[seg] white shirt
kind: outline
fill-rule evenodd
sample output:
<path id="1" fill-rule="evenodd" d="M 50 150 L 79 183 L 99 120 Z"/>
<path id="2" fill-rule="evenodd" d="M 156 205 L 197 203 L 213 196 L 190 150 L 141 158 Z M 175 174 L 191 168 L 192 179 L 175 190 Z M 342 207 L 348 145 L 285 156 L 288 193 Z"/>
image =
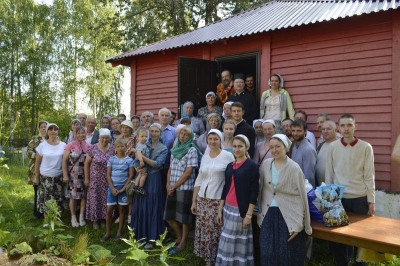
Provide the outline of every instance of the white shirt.
<path id="1" fill-rule="evenodd" d="M 216 158 L 211 158 L 208 153 L 202 157 L 201 164 L 198 176 L 195 183 L 195 187 L 201 187 L 197 195 L 204 198 L 213 199 L 220 199 L 225 181 L 225 170 L 228 164 L 234 161 L 232 153 L 222 150 L 220 154 Z"/>
<path id="2" fill-rule="evenodd" d="M 307 131 L 306 139 L 307 138 L 309 140 L 315 150 L 317 147 L 317 145 L 315 136 L 311 131 Z"/>
<path id="3" fill-rule="evenodd" d="M 43 141 L 36 149 L 37 153 L 43 158 L 40 165 L 40 174 L 44 176 L 54 177 L 62 174 L 62 159 L 66 145 L 65 143 L 60 141 L 60 143 L 56 145 L 50 145 L 47 141 Z"/>

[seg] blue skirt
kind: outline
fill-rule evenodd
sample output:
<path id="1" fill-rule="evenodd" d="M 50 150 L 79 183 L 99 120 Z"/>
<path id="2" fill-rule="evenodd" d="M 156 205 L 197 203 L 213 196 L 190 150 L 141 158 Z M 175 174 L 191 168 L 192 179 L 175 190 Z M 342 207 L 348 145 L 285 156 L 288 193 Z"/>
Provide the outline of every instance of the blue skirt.
<path id="1" fill-rule="evenodd" d="M 306 237 L 304 231 L 298 233 L 296 237 L 289 242 L 290 234 L 285 221 L 278 207 L 270 207 L 263 220 L 260 230 L 260 251 L 261 265 L 264 266 L 271 265 L 294 266 L 296 265 L 303 266 L 306 253 Z"/>
<path id="2" fill-rule="evenodd" d="M 148 176 L 145 183 L 144 188 L 147 193 L 147 196 L 135 195 L 133 200 L 131 221 L 130 226 L 134 229 L 135 237 L 137 240 L 144 238 L 148 240 L 155 240 L 159 239 L 160 234 L 164 233 L 165 229 L 165 224 L 163 218 L 166 197 L 162 189 L 161 170 Z"/>

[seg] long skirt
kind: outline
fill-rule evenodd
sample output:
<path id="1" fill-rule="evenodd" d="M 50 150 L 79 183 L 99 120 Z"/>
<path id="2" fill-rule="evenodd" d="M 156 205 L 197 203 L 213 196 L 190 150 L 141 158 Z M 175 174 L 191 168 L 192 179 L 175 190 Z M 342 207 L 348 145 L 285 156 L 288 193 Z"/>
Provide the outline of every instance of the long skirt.
<path id="1" fill-rule="evenodd" d="M 181 190 L 175 192 L 173 196 L 167 196 L 166 201 L 164 217 L 164 220 L 174 220 L 179 222 L 183 224 L 190 225 L 193 223 L 193 215 L 190 210 L 192 202 L 193 191 L 187 190 Z"/>
<path id="2" fill-rule="evenodd" d="M 53 199 L 57 202 L 61 211 L 63 210 L 62 204 L 64 199 L 63 194 L 63 188 L 62 175 L 54 177 L 48 177 L 40 175 L 40 182 L 37 189 L 37 204 L 38 210 L 40 213 L 44 213 L 44 206 L 46 201 Z"/>
<path id="3" fill-rule="evenodd" d="M 131 222 L 130 226 L 134 229 L 135 237 L 137 240 L 144 238 L 148 240 L 155 240 L 159 239 L 160 234 L 164 233 L 165 229 L 165 224 L 163 218 L 165 203 L 165 195 L 163 192 L 161 176 L 161 171 L 148 175 L 145 183 L 144 188 L 147 193 L 147 196 L 135 195 L 133 202 Z"/>
<path id="4" fill-rule="evenodd" d="M 212 199 L 197 197 L 197 209 L 196 224 L 195 233 L 194 250 L 194 254 L 204 259 L 207 265 L 211 264 L 215 264 L 217 254 L 218 250 L 218 245 L 221 233 L 221 226 L 217 224 L 216 218 L 218 213 L 218 209 L 220 200 L 218 199 Z"/>
<path id="5" fill-rule="evenodd" d="M 238 207 L 230 206 L 232 205 L 225 204 L 223 212 L 223 224 L 222 231 L 219 243 L 216 265 L 231 266 L 250 266 L 254 265 L 253 248 L 253 241 L 252 228 L 251 224 L 247 228 L 243 228 L 243 219 L 240 215 Z"/>
<path id="6" fill-rule="evenodd" d="M 261 265 L 263 266 L 272 265 L 293 266 L 297 265 L 302 266 L 304 263 L 306 252 L 306 236 L 303 229 L 296 237 L 289 242 L 290 234 L 285 221 L 278 207 L 270 207 L 266 215 L 263 220 L 260 231 L 260 249 Z"/>

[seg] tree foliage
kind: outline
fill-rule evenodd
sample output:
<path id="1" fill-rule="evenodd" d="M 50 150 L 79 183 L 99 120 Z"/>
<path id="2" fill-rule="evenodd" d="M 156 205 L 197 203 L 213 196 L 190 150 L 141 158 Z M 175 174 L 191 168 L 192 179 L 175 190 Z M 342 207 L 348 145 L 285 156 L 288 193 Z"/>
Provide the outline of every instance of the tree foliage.
<path id="1" fill-rule="evenodd" d="M 3 123 L 0 144 L 8 144 L 19 146 L 25 145 L 31 135 L 35 133 L 37 122 L 42 119 L 59 123 L 65 134 L 68 133 L 70 119 L 80 112 L 82 106 L 91 108 L 93 115 L 100 117 L 107 113 L 115 115 L 121 111 L 123 68 L 114 68 L 103 60 L 118 54 L 195 29 L 202 25 L 215 22 L 222 18 L 242 11 L 268 1 L 268 0 L 105 0 L 54 0 L 46 4 L 33 0 L 0 0 L 0 99 L 2 103 L 14 101 L 10 106 L 8 116 Z M 16 125 L 19 115 L 21 123 Z"/>

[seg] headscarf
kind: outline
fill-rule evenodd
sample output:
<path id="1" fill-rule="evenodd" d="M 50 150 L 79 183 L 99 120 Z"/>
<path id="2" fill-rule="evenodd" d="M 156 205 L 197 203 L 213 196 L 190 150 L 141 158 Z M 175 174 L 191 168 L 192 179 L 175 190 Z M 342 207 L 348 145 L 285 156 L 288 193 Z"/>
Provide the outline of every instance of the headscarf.
<path id="1" fill-rule="evenodd" d="M 269 123 L 273 125 L 275 129 L 276 127 L 275 121 L 271 119 L 266 119 L 268 120 L 264 120 L 262 124 L 265 125 L 263 124 Z"/>
<path id="2" fill-rule="evenodd" d="M 217 134 L 219 136 L 220 140 L 220 147 L 221 149 L 225 148 L 223 146 L 224 139 L 223 134 L 220 130 L 216 129 L 210 129 L 207 134 L 207 138 L 210 134 L 214 133 L 212 134 Z M 208 144 L 207 146 L 207 150 L 209 148 Z M 207 153 L 206 151 L 205 153 Z"/>
<path id="3" fill-rule="evenodd" d="M 222 106 L 224 106 L 228 104 L 230 106 L 234 103 L 231 101 L 227 101 L 229 102 L 224 102 L 226 103 Z M 222 116 L 226 121 L 227 118 L 225 112 L 223 110 Z"/>
<path id="4" fill-rule="evenodd" d="M 186 114 L 185 108 L 187 104 L 190 104 L 188 103 L 192 104 L 192 105 L 194 109 L 194 105 L 193 102 L 189 101 L 187 101 L 183 104 L 181 114 L 181 118 L 187 117 L 187 118 L 191 119 L 193 116 L 193 111 L 191 115 Z"/>
<path id="5" fill-rule="evenodd" d="M 266 120 L 262 119 L 255 119 L 257 120 L 253 120 L 253 127 L 255 130 L 255 125 L 257 122 L 261 122 L 263 125 L 263 122 Z"/>
<path id="6" fill-rule="evenodd" d="M 71 122 L 71 129 L 68 136 L 66 140 L 67 143 L 70 143 L 75 141 L 75 135 L 72 129 L 72 125 L 77 122 L 79 122 L 79 126 L 82 126 L 81 121 L 78 119 L 73 119 Z"/>
<path id="7" fill-rule="evenodd" d="M 85 128 L 81 126 L 78 126 L 73 133 L 74 135 L 74 141 L 70 143 L 72 148 L 73 149 L 75 154 L 79 155 L 87 152 L 87 148 L 91 145 L 90 144 L 86 142 L 86 137 L 87 133 Z M 79 141 L 77 137 L 77 134 L 78 130 L 83 130 L 85 134 L 85 138 L 83 141 Z"/>
<path id="8" fill-rule="evenodd" d="M 209 95 L 213 95 L 214 98 L 217 98 L 216 94 L 212 91 L 208 92 L 206 95 L 206 100 Z"/>
<path id="9" fill-rule="evenodd" d="M 183 158 L 187 153 L 191 147 L 194 147 L 196 150 L 198 155 L 198 159 L 200 162 L 202 155 L 202 154 L 198 147 L 194 144 L 193 139 L 194 139 L 194 135 L 191 129 L 191 128 L 186 126 L 180 130 L 186 130 L 189 134 L 190 132 L 189 138 L 183 143 L 180 142 L 180 138 L 178 136 L 178 140 L 177 145 L 176 145 L 171 149 L 171 153 L 175 158 L 179 160 Z"/>
<path id="10" fill-rule="evenodd" d="M 245 135 L 241 134 L 239 134 L 235 136 L 234 139 L 238 139 L 242 140 L 245 144 L 246 148 L 246 157 L 249 158 L 250 158 L 250 154 L 249 156 L 248 151 L 250 147 L 250 143 L 248 139 Z"/>
<path id="11" fill-rule="evenodd" d="M 279 87 L 282 88 L 284 87 L 284 82 L 283 77 L 279 74 L 275 74 L 277 73 L 273 74 L 272 73 L 271 77 L 277 75 L 275 76 L 279 76 L 280 80 L 280 84 Z M 270 82 L 272 80 L 269 79 L 268 83 L 269 87 L 271 85 Z"/>
<path id="12" fill-rule="evenodd" d="M 162 131 L 162 126 L 158 123 L 153 123 L 153 125 L 152 123 L 150 127 L 157 127 L 160 131 L 161 133 Z"/>
<path id="13" fill-rule="evenodd" d="M 286 151 L 289 151 L 290 147 L 292 143 L 289 139 L 285 134 L 276 134 L 272 136 L 271 139 L 276 138 L 280 139 L 283 143 L 286 149 Z"/>
<path id="14" fill-rule="evenodd" d="M 105 128 L 101 128 L 100 130 L 99 128 L 99 136 L 110 136 L 111 138 L 111 133 L 109 129 Z"/>

